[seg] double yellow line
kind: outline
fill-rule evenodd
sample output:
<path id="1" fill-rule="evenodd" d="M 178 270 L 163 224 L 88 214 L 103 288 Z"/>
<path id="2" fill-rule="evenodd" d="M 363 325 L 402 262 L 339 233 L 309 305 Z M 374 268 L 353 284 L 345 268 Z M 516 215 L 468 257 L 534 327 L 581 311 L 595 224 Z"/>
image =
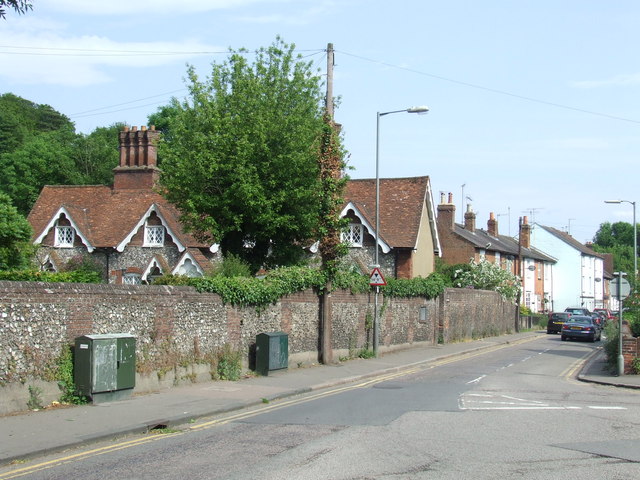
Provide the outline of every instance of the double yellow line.
<path id="1" fill-rule="evenodd" d="M 508 347 L 535 340 L 539 337 L 531 337 L 505 344 L 498 345 L 481 349 L 475 352 L 457 355 L 432 362 L 423 363 L 385 374 L 354 384 L 315 393 L 258 407 L 254 410 L 241 412 L 192 426 L 185 430 L 159 435 L 148 435 L 144 437 L 90 450 L 25 467 L 11 470 L 0 474 L 0 480 L 6 480 L 16 478 L 64 464 L 137 446 L 173 437 L 194 431 L 199 431 L 274 411 L 290 406 L 306 403 L 322 398 L 348 391 L 366 387 L 416 373 L 427 368 L 431 368 L 478 356 Z"/>

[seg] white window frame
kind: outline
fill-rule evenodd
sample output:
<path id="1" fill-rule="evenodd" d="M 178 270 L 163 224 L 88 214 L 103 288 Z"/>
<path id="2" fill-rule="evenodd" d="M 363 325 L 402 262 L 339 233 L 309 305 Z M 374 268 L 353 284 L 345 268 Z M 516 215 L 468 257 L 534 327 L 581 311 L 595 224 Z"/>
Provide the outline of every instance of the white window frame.
<path id="1" fill-rule="evenodd" d="M 70 248 L 74 246 L 75 238 L 75 231 L 72 226 L 56 225 L 55 229 L 55 233 L 54 246 L 60 248 Z"/>
<path id="2" fill-rule="evenodd" d="M 145 228 L 144 247 L 160 247 L 164 246 L 165 240 L 165 234 L 166 228 L 162 225 L 146 225 Z"/>
<path id="3" fill-rule="evenodd" d="M 141 285 L 142 281 L 142 277 L 140 274 L 134 273 L 125 273 L 122 278 L 122 283 L 126 285 Z"/>
<path id="4" fill-rule="evenodd" d="M 349 244 L 349 246 L 354 247 L 363 247 L 364 229 L 362 223 L 350 223 L 346 228 L 342 230 L 341 235 L 341 242 Z"/>

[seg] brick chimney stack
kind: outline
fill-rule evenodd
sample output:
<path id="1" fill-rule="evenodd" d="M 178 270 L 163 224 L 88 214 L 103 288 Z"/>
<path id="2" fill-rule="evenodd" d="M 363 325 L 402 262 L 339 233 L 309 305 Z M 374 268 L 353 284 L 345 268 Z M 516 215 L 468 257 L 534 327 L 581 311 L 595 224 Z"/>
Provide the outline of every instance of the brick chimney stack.
<path id="1" fill-rule="evenodd" d="M 489 235 L 496 237 L 498 236 L 498 225 L 497 221 L 493 212 L 490 212 L 490 217 L 487 224 L 487 230 Z"/>
<path id="2" fill-rule="evenodd" d="M 464 215 L 465 225 L 464 224 L 465 229 L 471 232 L 475 232 L 476 227 L 475 222 L 476 224 L 476 214 L 473 212 L 470 204 L 467 204 L 467 210 Z"/>
<path id="3" fill-rule="evenodd" d="M 520 225 L 520 230 L 519 235 L 520 245 L 524 248 L 530 248 L 530 237 L 531 227 L 528 223 L 528 217 L 524 216 L 522 221 Z"/>
<path id="4" fill-rule="evenodd" d="M 455 224 L 455 206 L 453 202 L 453 196 L 450 192 L 448 195 L 448 201 L 449 202 L 445 203 L 445 195 L 443 191 L 441 194 L 441 199 L 440 203 L 437 208 L 437 223 L 439 227 L 450 231 L 454 230 Z"/>
<path id="5" fill-rule="evenodd" d="M 120 159 L 119 166 L 114 169 L 114 189 L 150 189 L 154 187 L 159 176 L 160 171 L 157 166 L 157 145 L 160 134 L 152 125 L 149 130 L 143 125 L 140 131 L 134 126 L 124 128 L 119 137 Z"/>

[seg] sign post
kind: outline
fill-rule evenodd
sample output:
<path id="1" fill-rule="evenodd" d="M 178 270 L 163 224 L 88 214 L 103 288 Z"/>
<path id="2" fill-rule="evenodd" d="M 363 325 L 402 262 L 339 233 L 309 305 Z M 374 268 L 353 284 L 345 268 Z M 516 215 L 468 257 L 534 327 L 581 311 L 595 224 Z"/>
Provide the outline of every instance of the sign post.
<path id="1" fill-rule="evenodd" d="M 386 281 L 383 276 L 378 265 L 373 268 L 370 278 L 370 285 L 375 287 L 374 304 L 373 336 L 373 352 L 375 357 L 377 357 L 378 353 L 379 320 L 378 317 L 378 302 L 379 286 L 386 286 Z"/>

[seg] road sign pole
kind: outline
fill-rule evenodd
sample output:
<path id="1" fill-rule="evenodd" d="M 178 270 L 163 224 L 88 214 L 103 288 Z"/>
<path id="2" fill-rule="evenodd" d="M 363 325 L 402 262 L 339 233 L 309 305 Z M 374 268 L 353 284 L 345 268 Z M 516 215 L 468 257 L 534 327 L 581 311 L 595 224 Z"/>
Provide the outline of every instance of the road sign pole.
<path id="1" fill-rule="evenodd" d="M 378 325 L 379 321 L 378 316 L 378 304 L 379 286 L 375 286 L 374 304 L 374 308 L 373 331 L 373 354 L 377 359 L 378 353 L 378 332 L 379 328 Z"/>

